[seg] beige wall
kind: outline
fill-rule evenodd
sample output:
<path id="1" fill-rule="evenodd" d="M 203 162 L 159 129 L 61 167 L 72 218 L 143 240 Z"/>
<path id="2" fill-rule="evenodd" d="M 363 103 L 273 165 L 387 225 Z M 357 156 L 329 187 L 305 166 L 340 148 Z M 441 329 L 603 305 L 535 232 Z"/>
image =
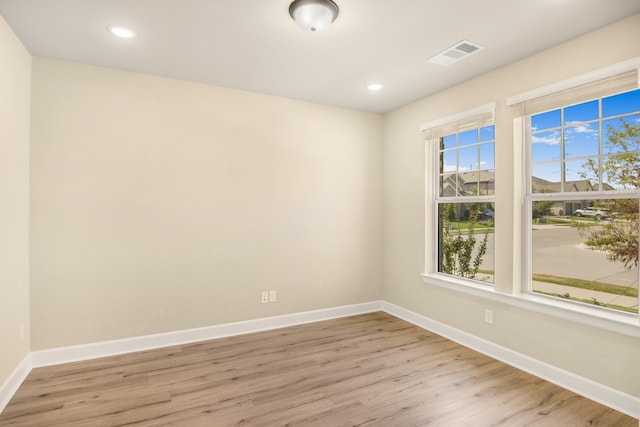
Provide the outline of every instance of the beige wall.
<path id="1" fill-rule="evenodd" d="M 34 57 L 33 75 L 31 171 L 32 187 L 32 274 L 31 278 L 32 346 L 34 350 L 136 336 L 377 300 L 381 294 L 382 116 L 180 81 Z M 278 290 L 278 303 L 260 305 L 261 290 Z"/>
<path id="2" fill-rule="evenodd" d="M 29 232 L 28 228 L 29 208 L 29 112 L 31 63 L 31 56 L 26 50 L 8 26 L 0 16 L 0 392 L 3 388 L 3 384 L 29 352 Z"/>
<path id="3" fill-rule="evenodd" d="M 504 104 L 507 97 L 640 55 L 640 45 L 629 41 L 640 40 L 640 15 L 625 20 L 410 105 L 385 116 L 384 141 L 384 299 L 444 323 L 635 396 L 640 396 L 640 340 L 527 311 L 423 284 L 419 275 L 425 269 L 425 152 L 424 138 L 418 129 L 421 123 L 473 108 L 491 101 L 497 101 L 496 122 L 496 289 L 509 292 L 515 283 L 519 286 L 521 247 L 519 213 L 520 171 L 513 166 L 521 163 L 521 152 L 513 138 L 511 110 Z M 493 308 L 495 323 L 491 326 L 482 322 L 483 308 Z M 428 232 L 426 245 L 435 245 L 435 237 Z"/>

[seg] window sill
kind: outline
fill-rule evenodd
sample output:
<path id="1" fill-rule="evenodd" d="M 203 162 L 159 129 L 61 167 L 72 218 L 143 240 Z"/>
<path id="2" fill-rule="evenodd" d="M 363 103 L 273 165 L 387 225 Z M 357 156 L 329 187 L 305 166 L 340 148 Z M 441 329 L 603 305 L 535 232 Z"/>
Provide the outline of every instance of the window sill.
<path id="1" fill-rule="evenodd" d="M 640 339 L 640 321 L 638 315 L 611 312 L 605 309 L 591 308 L 578 303 L 574 304 L 569 302 L 557 301 L 553 298 L 524 293 L 520 294 L 508 294 L 496 291 L 490 285 L 482 285 L 481 282 L 476 282 L 458 279 L 439 274 L 421 274 L 424 284 L 432 285 L 512 306 L 527 310 L 571 321 Z"/>

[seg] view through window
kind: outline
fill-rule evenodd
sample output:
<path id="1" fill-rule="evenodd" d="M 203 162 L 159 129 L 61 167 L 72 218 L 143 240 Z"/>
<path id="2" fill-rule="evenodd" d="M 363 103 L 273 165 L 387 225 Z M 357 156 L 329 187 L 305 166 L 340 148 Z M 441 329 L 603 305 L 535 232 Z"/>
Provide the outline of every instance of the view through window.
<path id="1" fill-rule="evenodd" d="M 638 257 L 640 174 L 640 89 L 551 110 L 529 116 L 528 131 L 530 170 L 528 198 L 531 215 L 531 290 L 536 293 L 625 312 L 638 313 Z"/>
<path id="2" fill-rule="evenodd" d="M 495 143 L 494 126 L 491 125 L 446 135 L 438 139 L 437 156 L 438 161 L 437 176 L 438 186 L 436 200 L 438 219 L 438 272 L 460 277 L 493 283 L 494 259 L 494 207 L 495 181 L 494 150 Z"/>

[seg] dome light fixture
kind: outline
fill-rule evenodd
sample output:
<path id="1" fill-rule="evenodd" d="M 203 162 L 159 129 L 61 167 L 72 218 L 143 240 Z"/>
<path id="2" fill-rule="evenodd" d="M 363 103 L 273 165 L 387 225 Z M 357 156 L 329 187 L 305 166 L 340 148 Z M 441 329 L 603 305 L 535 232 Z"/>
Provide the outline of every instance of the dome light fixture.
<path id="1" fill-rule="evenodd" d="M 289 11 L 290 15 L 299 27 L 305 31 L 321 31 L 327 27 L 337 18 L 339 11 L 338 5 L 331 0 L 295 0 L 290 4 Z"/>

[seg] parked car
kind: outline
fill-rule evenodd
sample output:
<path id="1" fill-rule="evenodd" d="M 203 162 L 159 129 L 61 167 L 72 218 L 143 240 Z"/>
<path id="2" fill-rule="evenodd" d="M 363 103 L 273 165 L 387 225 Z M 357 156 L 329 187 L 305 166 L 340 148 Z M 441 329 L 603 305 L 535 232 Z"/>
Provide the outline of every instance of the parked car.
<path id="1" fill-rule="evenodd" d="M 490 209 L 485 209 L 478 214 L 478 218 L 482 220 L 494 219 L 494 211 Z"/>
<path id="2" fill-rule="evenodd" d="M 609 211 L 605 208 L 588 207 L 583 209 L 577 209 L 574 213 L 575 216 L 582 217 L 593 217 L 599 219 L 605 218 L 609 216 Z"/>

